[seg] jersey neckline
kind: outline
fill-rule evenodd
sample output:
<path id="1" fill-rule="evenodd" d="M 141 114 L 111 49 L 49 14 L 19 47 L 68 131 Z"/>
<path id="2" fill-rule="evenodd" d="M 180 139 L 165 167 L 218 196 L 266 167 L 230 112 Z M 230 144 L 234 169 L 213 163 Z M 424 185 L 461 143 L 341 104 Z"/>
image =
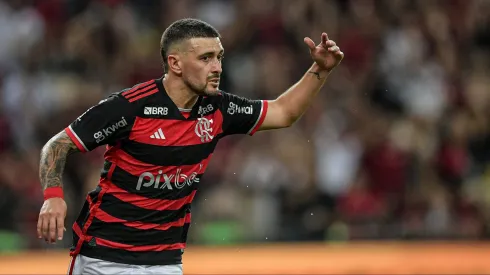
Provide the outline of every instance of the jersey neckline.
<path id="1" fill-rule="evenodd" d="M 182 112 L 169 96 L 163 84 L 163 78 L 164 76 L 161 77 L 155 80 L 156 84 L 159 90 L 161 95 L 164 97 L 164 101 L 169 103 L 169 107 L 168 105 L 169 110 L 174 116 L 182 118 L 184 120 L 191 120 L 195 119 L 199 117 L 199 107 L 201 104 L 203 97 L 204 96 L 198 96 L 198 99 L 194 105 L 190 110 L 187 117 L 182 114 Z"/>

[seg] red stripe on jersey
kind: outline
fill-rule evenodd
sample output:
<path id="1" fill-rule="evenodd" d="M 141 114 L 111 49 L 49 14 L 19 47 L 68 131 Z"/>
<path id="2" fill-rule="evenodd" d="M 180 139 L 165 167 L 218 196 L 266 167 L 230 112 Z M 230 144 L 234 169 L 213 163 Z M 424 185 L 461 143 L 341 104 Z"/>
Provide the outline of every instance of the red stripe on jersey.
<path id="1" fill-rule="evenodd" d="M 203 174 L 207 167 L 211 159 L 212 155 L 211 153 L 207 158 L 203 160 L 199 163 L 191 165 L 173 166 L 158 166 L 142 162 L 134 158 L 122 150 L 117 150 L 113 155 L 113 159 L 118 158 L 115 160 L 109 160 L 112 161 L 117 162 L 117 166 L 122 169 L 134 176 L 139 176 L 145 172 L 149 172 L 156 175 L 161 171 L 165 174 L 175 173 L 177 169 L 181 169 L 181 174 L 190 175 L 195 172 L 199 174 Z"/>
<path id="2" fill-rule="evenodd" d="M 71 127 L 67 127 L 66 126 L 65 131 L 72 141 L 77 147 L 81 152 L 87 152 L 87 150 L 83 144 L 82 145 L 81 139 L 80 141 L 78 137 L 71 129 Z"/>
<path id="3" fill-rule="evenodd" d="M 139 95 L 130 99 L 129 98 L 129 102 L 133 102 L 145 97 L 149 96 L 158 92 L 159 91 L 158 88 L 156 88 L 154 89 Z"/>
<path id="4" fill-rule="evenodd" d="M 145 118 L 137 117 L 134 123 L 129 139 L 142 143 L 160 146 L 185 146 L 202 144 L 211 142 L 215 137 L 223 132 L 222 128 L 223 116 L 218 109 L 216 112 L 195 120 L 183 120 L 165 119 Z"/>
<path id="5" fill-rule="evenodd" d="M 122 249 L 130 251 L 159 251 L 179 249 L 185 248 L 185 243 L 166 244 L 158 245 L 151 245 L 137 246 L 125 244 L 120 243 L 107 240 L 82 234 L 82 233 L 77 223 L 74 223 L 73 227 L 72 227 L 76 234 L 80 239 L 79 243 L 83 243 L 83 241 L 90 241 L 93 237 L 96 241 L 96 244 L 99 245 L 108 247 L 113 248 Z M 188 215 L 184 218 L 186 223 L 190 223 L 190 215 Z M 74 258 L 78 253 L 70 253 Z"/>
<path id="6" fill-rule="evenodd" d="M 155 229 L 153 230 L 163 230 L 161 231 L 167 230 L 172 227 L 182 227 L 185 223 L 189 223 L 191 219 L 191 214 L 189 213 L 184 217 L 176 221 L 163 224 L 144 223 L 136 221 L 135 222 L 131 222 L 117 218 L 99 209 L 96 214 L 96 218 L 104 222 L 111 223 L 122 223 L 126 226 L 143 230 Z"/>
<path id="7" fill-rule="evenodd" d="M 252 136 L 261 126 L 263 123 L 267 114 L 268 108 L 268 101 L 266 100 L 262 100 L 262 107 L 261 111 L 260 116 L 257 123 L 256 124 L 252 129 L 249 134 L 250 135 Z"/>
<path id="8" fill-rule="evenodd" d="M 69 270 L 68 273 L 68 275 L 73 275 L 73 271 L 76 258 L 77 257 L 72 257 Z"/>
<path id="9" fill-rule="evenodd" d="M 147 90 L 152 90 L 156 88 L 156 84 L 153 84 L 141 89 L 139 89 L 130 94 L 125 97 L 128 99 L 130 99 L 142 94 L 145 92 L 149 91 Z"/>
<path id="10" fill-rule="evenodd" d="M 83 243 L 84 242 L 86 237 L 85 236 L 82 232 L 77 222 L 74 222 L 72 228 L 74 232 L 79 238 L 79 239 L 74 250 L 70 252 L 70 257 L 71 255 L 74 259 L 76 256 L 79 252 Z"/>
<path id="11" fill-rule="evenodd" d="M 87 231 L 92 222 L 94 217 L 102 202 L 102 198 L 103 196 L 107 191 L 106 187 L 108 186 L 108 181 L 105 179 L 99 179 L 99 184 L 102 188 L 97 197 L 97 201 L 94 206 L 90 208 L 89 213 L 90 213 L 88 218 L 83 227 L 82 232 L 85 235 Z"/>
<path id="12" fill-rule="evenodd" d="M 181 249 L 185 248 L 185 243 L 166 244 L 158 245 L 151 245 L 137 246 L 119 243 L 99 238 L 95 238 L 97 245 L 126 250 L 129 251 L 141 252 L 146 251 L 157 251 L 172 250 Z"/>
<path id="13" fill-rule="evenodd" d="M 85 240 L 85 236 L 82 232 L 82 231 L 77 222 L 75 222 L 72 227 L 72 228 L 75 233 L 80 239 Z"/>
<path id="14" fill-rule="evenodd" d="M 180 210 L 184 205 L 192 202 L 197 190 L 192 191 L 189 195 L 180 199 L 174 200 L 152 199 L 145 197 L 140 196 L 122 189 L 113 184 L 111 184 L 110 188 L 106 191 L 120 200 L 138 207 L 150 210 L 160 211 L 165 210 Z M 165 181 L 162 179 L 163 183 Z"/>
<path id="15" fill-rule="evenodd" d="M 114 145 L 107 145 L 106 147 L 106 151 L 104 154 L 104 159 L 111 162 L 116 162 L 117 160 L 117 153 L 120 152 L 121 143 L 119 142 L 118 142 Z"/>
<path id="16" fill-rule="evenodd" d="M 133 96 L 129 94 L 132 94 L 137 91 L 141 88 L 144 87 L 149 84 L 155 81 L 153 80 L 151 80 L 146 82 L 138 84 L 131 89 L 122 93 L 121 95 L 124 97 Z"/>
<path id="17" fill-rule="evenodd" d="M 95 214 L 99 208 L 102 201 L 102 198 L 106 191 L 105 187 L 108 185 L 108 181 L 106 179 L 102 179 L 98 182 L 102 188 L 98 195 L 97 201 L 94 206 L 93 204 L 90 208 L 89 213 L 90 213 L 88 218 L 83 227 L 83 229 L 80 228 L 77 222 L 74 223 L 73 227 L 72 227 L 75 232 L 79 238 L 79 240 L 75 248 L 70 254 L 70 255 L 74 257 L 79 253 L 85 239 L 86 242 L 89 236 L 86 233 L 88 228 L 91 224 L 95 216 L 94 212 Z"/>
<path id="18" fill-rule="evenodd" d="M 112 163 L 109 170 L 107 174 L 107 178 L 110 179 L 111 179 L 114 171 L 116 167 L 116 164 L 114 163 Z"/>

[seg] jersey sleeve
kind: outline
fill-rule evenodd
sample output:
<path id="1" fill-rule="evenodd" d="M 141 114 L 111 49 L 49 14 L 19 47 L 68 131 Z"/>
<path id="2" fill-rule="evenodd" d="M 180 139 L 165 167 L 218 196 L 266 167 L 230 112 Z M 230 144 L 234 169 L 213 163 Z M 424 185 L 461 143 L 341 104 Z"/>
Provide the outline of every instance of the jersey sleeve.
<path id="1" fill-rule="evenodd" d="M 242 134 L 248 134 L 252 136 L 260 127 L 264 120 L 267 112 L 268 102 L 265 100 L 251 100 L 231 94 L 222 92 L 223 98 L 221 104 L 221 111 L 223 115 L 223 131 L 225 135 Z"/>
<path id="2" fill-rule="evenodd" d="M 91 107 L 84 113 L 71 123 L 65 130 L 68 135 L 77 146 L 80 151 L 84 152 L 91 151 L 99 146 L 114 143 L 119 140 L 128 137 L 134 121 L 132 106 L 125 98 L 117 94 L 114 94 L 103 100 Z"/>

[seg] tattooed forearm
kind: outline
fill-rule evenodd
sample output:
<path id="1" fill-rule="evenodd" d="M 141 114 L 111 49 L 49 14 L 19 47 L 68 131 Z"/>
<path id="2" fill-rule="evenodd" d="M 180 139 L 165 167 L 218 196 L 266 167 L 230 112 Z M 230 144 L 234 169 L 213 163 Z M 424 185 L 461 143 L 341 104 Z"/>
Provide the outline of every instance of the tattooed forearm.
<path id="1" fill-rule="evenodd" d="M 66 131 L 62 131 L 50 139 L 43 147 L 41 152 L 40 169 L 39 173 L 41 185 L 43 190 L 49 187 L 61 187 L 62 183 L 61 180 L 66 161 L 67 156 L 78 151 L 76 146 L 65 132 Z"/>
<path id="2" fill-rule="evenodd" d="M 318 80 L 322 80 L 324 77 L 323 78 L 321 77 L 319 72 L 309 71 L 308 73 L 314 74 L 317 78 Z"/>

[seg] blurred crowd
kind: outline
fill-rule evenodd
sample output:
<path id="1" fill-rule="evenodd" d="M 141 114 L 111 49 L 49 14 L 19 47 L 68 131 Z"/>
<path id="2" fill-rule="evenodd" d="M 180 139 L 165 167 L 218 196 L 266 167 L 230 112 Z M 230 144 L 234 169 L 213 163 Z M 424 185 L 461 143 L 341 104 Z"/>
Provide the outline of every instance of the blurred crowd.
<path id="1" fill-rule="evenodd" d="M 284 130 L 261 132 L 252 137 L 228 137 L 219 144 L 194 204 L 190 242 L 197 244 L 224 244 L 248 242 L 455 239 L 479 240 L 490 236 L 490 19 L 490 1 L 482 0 L 126 0 L 0 0 L 0 217 L 0 251 L 47 247 L 36 236 L 35 229 L 43 195 L 38 178 L 40 149 L 49 138 L 64 128 L 88 108 L 109 94 L 162 75 L 159 42 L 163 30 L 173 21 L 185 17 L 195 17 L 209 22 L 221 32 L 225 55 L 221 89 L 253 99 L 274 99 L 300 78 L 312 63 L 303 38 L 308 35 L 317 43 L 324 30 L 346 54 L 342 64 L 333 72 L 311 108 L 293 127 Z M 71 227 L 87 193 L 96 186 L 103 161 L 103 147 L 92 152 L 69 156 L 63 180 L 68 209 L 66 229 Z M 52 247 L 68 247 L 71 239 L 69 229 L 64 242 Z"/>

